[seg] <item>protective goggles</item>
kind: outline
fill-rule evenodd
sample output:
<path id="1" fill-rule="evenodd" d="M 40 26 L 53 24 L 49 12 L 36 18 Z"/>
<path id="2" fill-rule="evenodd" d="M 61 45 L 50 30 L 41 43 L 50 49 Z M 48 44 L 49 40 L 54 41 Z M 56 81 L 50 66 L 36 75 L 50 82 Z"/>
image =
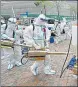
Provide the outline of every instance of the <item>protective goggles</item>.
<path id="1" fill-rule="evenodd" d="M 45 21 L 49 21 L 46 19 L 40 18 L 40 20 Z"/>
<path id="2" fill-rule="evenodd" d="M 16 22 L 13 22 L 9 20 L 8 21 L 14 24 L 16 24 Z"/>

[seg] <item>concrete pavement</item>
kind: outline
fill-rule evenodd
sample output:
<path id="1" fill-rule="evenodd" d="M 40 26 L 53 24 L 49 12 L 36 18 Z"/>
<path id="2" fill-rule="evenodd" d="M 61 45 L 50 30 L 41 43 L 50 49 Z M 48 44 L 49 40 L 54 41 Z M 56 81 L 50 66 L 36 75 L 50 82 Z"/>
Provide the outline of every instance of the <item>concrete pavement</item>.
<path id="1" fill-rule="evenodd" d="M 52 68 L 53 69 L 57 72 L 56 73 L 55 75 L 45 75 L 43 71 L 44 64 L 43 60 L 40 64 L 39 67 L 39 75 L 37 76 L 33 76 L 33 75 L 30 70 L 30 66 L 32 65 L 34 61 L 27 61 L 29 62 L 25 65 L 23 65 L 19 67 L 14 67 L 13 69 L 9 70 L 7 70 L 8 58 L 3 58 L 1 61 L 1 86 L 77 86 L 77 78 L 76 80 L 73 76 L 73 72 L 71 70 L 67 70 L 67 68 L 63 75 L 61 79 L 60 76 L 61 71 L 66 55 L 62 55 L 56 56 L 58 55 L 53 55 L 51 56 L 52 66 L 51 64 Z M 69 42 L 68 40 L 65 41 L 60 43 L 56 46 L 55 47 L 56 51 L 63 51 L 67 51 Z M 70 51 L 76 53 L 76 48 L 73 47 L 75 46 L 71 46 L 71 47 Z M 70 59 L 71 59 L 72 55 L 73 54 L 69 55 L 68 59 L 66 63 L 67 64 Z M 53 46 L 53 50 L 52 48 L 52 45 L 51 43 L 50 48 L 52 51 L 55 51 Z"/>

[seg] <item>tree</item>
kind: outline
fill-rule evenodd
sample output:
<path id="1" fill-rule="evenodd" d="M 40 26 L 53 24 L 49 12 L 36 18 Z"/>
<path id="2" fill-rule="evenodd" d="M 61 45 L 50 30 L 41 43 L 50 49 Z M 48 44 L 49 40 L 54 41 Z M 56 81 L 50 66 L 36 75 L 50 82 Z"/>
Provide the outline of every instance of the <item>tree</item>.
<path id="1" fill-rule="evenodd" d="M 62 14 L 61 10 L 64 9 L 66 9 L 63 11 L 67 10 L 68 12 L 71 11 L 73 16 L 73 20 L 75 16 L 76 19 L 77 13 L 77 6 L 74 5 L 73 2 L 69 1 L 69 3 L 67 0 L 63 1 L 61 0 L 57 1 L 59 0 L 53 1 L 47 0 L 49 1 L 45 0 L 38 0 L 40 1 L 36 0 L 35 3 L 36 6 L 42 6 L 42 7 L 44 10 L 45 15 L 47 13 L 46 9 L 47 11 L 46 7 L 49 6 L 52 8 L 54 8 L 52 7 L 56 8 L 57 14 L 57 18 L 60 22 L 61 19 L 60 18 L 61 12 Z M 43 13 L 42 9 L 41 12 L 42 13 Z M 73 4 L 73 5 L 72 6 L 72 4 Z M 65 13 L 65 12 L 64 11 L 64 13 Z"/>
<path id="2" fill-rule="evenodd" d="M 40 5 L 42 6 L 44 10 L 44 14 L 46 15 L 46 5 L 53 7 L 52 6 L 52 2 L 51 4 L 49 0 L 36 0 L 34 4 L 37 6 L 41 6 Z M 42 13 L 43 13 L 42 9 L 41 12 Z"/>
<path id="3" fill-rule="evenodd" d="M 73 21 L 75 17 L 76 20 L 77 12 L 77 8 L 71 5 L 70 4 L 70 9 L 72 13 L 73 17 Z"/>
<path id="4" fill-rule="evenodd" d="M 59 1 L 55 1 L 57 10 L 58 19 L 60 22 L 60 16 L 59 18 L 60 14 L 60 10 L 59 12 L 60 8 Z"/>
<path id="5" fill-rule="evenodd" d="M 70 2 L 64 3 L 68 5 L 67 8 L 70 12 L 70 16 L 73 16 L 73 21 L 75 17 L 76 20 L 77 12 L 77 2 L 73 3 L 74 1 L 73 2 L 69 1 Z"/>

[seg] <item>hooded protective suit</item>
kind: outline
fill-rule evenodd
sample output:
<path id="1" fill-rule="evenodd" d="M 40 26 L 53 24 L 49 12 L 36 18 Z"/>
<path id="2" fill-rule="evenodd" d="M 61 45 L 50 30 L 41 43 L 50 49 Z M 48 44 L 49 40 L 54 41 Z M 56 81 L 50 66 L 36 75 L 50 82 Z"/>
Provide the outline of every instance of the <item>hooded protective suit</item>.
<path id="1" fill-rule="evenodd" d="M 64 17 L 63 20 L 60 25 L 61 31 L 61 33 L 64 28 L 66 24 L 67 21 Z"/>
<path id="2" fill-rule="evenodd" d="M 1 20 L 1 39 L 3 39 L 3 36 L 5 32 L 6 25 L 5 20 Z M 4 57 L 4 48 L 1 48 L 1 59 L 5 58 Z"/>
<path id="3" fill-rule="evenodd" d="M 67 39 L 66 27 L 66 23 L 67 21 L 64 17 L 62 22 L 58 24 L 56 31 L 57 33 L 57 37 L 55 39 L 55 43 L 59 43 L 59 42 L 64 40 Z M 66 31 L 65 32 L 65 33 L 62 32 Z"/>
<path id="4" fill-rule="evenodd" d="M 49 27 L 46 27 L 47 24 L 45 15 L 44 14 L 40 14 L 38 17 L 38 18 L 35 19 L 34 24 L 34 29 L 33 31 L 33 26 L 31 25 L 27 27 L 23 33 L 24 42 L 28 45 L 34 46 L 36 49 L 47 48 L 46 50 L 49 51 L 49 41 L 51 33 L 51 31 L 47 28 Z M 47 59 L 45 63 L 44 72 L 46 74 L 55 74 L 55 71 L 53 70 L 51 70 L 51 65 L 50 67 L 51 64 L 50 55 L 47 55 L 46 58 Z M 35 61 L 35 63 L 31 66 L 31 70 L 34 75 L 37 75 L 38 73 L 38 68 L 39 62 Z M 45 44 L 44 40 L 45 38 L 46 42 Z M 45 35 L 44 28 L 46 32 L 46 33 Z"/>
<path id="5" fill-rule="evenodd" d="M 4 20 L 1 20 L 1 35 L 5 33 L 6 24 Z"/>
<path id="6" fill-rule="evenodd" d="M 14 68 L 12 67 L 16 65 L 18 66 L 21 65 L 20 58 L 21 60 L 21 52 L 17 51 L 21 48 L 18 46 L 19 47 L 15 46 L 13 47 L 15 48 L 7 48 L 3 51 L 5 51 L 5 54 L 6 52 L 9 58 L 8 63 L 8 69 Z M 16 26 L 16 19 L 14 18 L 9 18 L 8 23 L 8 25 L 5 33 L 2 37 L 4 38 L 2 39 L 8 39 L 12 41 L 15 41 L 15 44 L 17 42 L 14 37 L 13 34 L 15 32 Z"/>

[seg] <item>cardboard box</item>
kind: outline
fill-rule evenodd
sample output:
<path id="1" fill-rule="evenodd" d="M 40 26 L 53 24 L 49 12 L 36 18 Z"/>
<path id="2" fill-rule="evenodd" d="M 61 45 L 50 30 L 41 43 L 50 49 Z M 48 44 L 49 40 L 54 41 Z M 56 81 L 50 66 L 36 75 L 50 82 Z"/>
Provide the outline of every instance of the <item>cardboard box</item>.
<path id="1" fill-rule="evenodd" d="M 72 72 L 73 70 L 73 74 L 78 75 L 78 72 L 77 68 L 73 68 Z"/>

